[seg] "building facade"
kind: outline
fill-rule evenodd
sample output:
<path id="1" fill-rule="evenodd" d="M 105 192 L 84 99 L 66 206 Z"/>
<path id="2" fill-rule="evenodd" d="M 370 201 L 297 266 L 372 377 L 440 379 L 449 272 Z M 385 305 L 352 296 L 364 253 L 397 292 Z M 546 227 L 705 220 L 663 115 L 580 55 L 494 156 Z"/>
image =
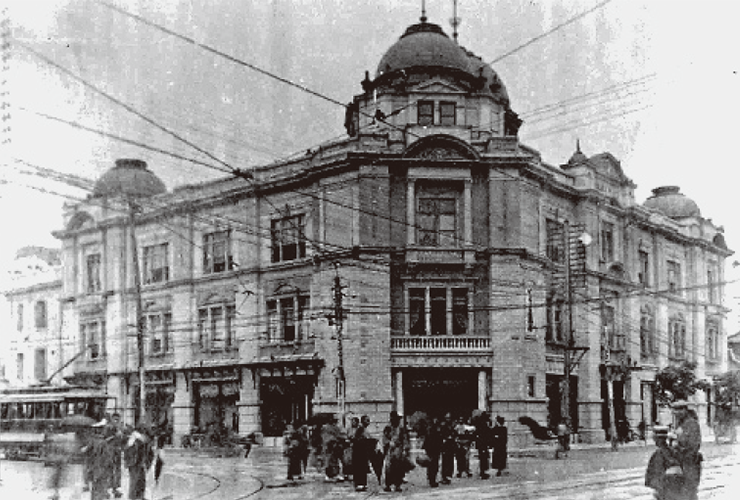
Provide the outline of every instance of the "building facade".
<path id="1" fill-rule="evenodd" d="M 1 378 L 5 387 L 26 387 L 34 384 L 51 383 L 56 384 L 63 383 L 64 371 L 60 371 L 69 348 L 70 339 L 63 337 L 59 298 L 62 287 L 59 250 L 33 247 L 28 247 L 20 251 L 17 259 L 10 264 L 3 277 L 2 292 L 2 306 L 3 344 L 0 353 Z"/>
<path id="2" fill-rule="evenodd" d="M 104 384 L 130 420 L 139 404 L 137 317 L 142 327 L 147 414 L 151 422 L 180 435 L 218 422 L 241 434 L 258 430 L 267 436 L 280 436 L 287 423 L 321 413 L 367 414 L 382 423 L 392 409 L 410 417 L 417 412 L 469 414 L 476 409 L 507 417 L 515 439 L 529 439 L 516 422 L 522 414 L 549 425 L 561 419 L 565 402 L 581 440 L 605 440 L 610 416 L 607 405 L 608 378 L 614 386 L 614 417 L 650 426 L 660 418 L 652 389 L 656 372 L 670 363 L 693 359 L 703 379 L 727 369 L 723 270 L 728 251 L 720 229 L 675 187 L 658 188 L 643 205 L 634 200 L 634 184 L 609 152 L 588 157 L 578 148 L 566 165 L 552 166 L 518 139 L 519 122 L 503 83 L 491 67 L 448 37 L 439 26 L 424 20 L 409 27 L 381 60 L 373 80 L 367 74 L 346 113 L 347 138 L 308 151 L 304 157 L 169 191 L 141 160 L 121 160 L 99 180 L 88 201 L 66 207 L 65 227 L 56 233 L 62 244 L 64 268 L 61 297 L 65 334 L 74 337 L 80 356 L 74 364 L 75 381 Z M 570 397 L 562 396 L 567 371 Z"/>

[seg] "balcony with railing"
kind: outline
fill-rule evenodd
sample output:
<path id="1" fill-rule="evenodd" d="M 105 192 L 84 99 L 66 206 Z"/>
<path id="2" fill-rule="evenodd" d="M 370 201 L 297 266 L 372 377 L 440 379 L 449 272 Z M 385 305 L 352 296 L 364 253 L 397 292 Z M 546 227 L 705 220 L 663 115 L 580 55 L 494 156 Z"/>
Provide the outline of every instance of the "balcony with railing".
<path id="1" fill-rule="evenodd" d="M 400 353 L 422 352 L 437 353 L 450 353 L 457 352 L 466 353 L 471 352 L 482 353 L 491 351 L 491 337 L 483 337 L 439 335 L 425 336 L 397 336 L 391 337 L 391 350 Z"/>

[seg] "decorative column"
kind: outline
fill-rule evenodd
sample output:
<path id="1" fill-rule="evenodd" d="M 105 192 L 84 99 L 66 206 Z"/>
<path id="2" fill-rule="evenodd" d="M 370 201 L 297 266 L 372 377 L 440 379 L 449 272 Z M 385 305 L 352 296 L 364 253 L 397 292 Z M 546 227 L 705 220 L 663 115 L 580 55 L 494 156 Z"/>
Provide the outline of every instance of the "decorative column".
<path id="1" fill-rule="evenodd" d="M 473 242 L 472 233 L 472 203 L 471 186 L 472 180 L 466 180 L 464 183 L 463 203 L 464 203 L 463 211 L 464 215 L 464 231 L 463 244 L 465 247 L 472 246 Z"/>
<path id="2" fill-rule="evenodd" d="M 407 190 L 407 218 L 408 224 L 406 225 L 407 229 L 407 245 L 414 245 L 415 243 L 415 183 L 414 179 L 408 179 Z"/>
<path id="3" fill-rule="evenodd" d="M 485 370 L 480 370 L 478 374 L 478 409 L 482 411 L 487 411 L 487 375 Z"/>
<path id="4" fill-rule="evenodd" d="M 396 405 L 396 410 L 399 415 L 404 415 L 404 408 L 403 385 L 403 375 L 402 370 L 399 369 L 395 374 Z"/>

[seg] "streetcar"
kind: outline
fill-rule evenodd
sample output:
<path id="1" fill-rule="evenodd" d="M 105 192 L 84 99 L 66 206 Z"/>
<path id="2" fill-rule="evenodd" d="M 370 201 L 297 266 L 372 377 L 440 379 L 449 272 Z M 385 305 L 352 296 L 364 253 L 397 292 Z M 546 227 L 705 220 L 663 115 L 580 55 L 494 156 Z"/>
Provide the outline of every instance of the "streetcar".
<path id="1" fill-rule="evenodd" d="M 34 386 L 29 388 L 0 390 L 0 452 L 8 459 L 43 459 L 51 436 L 72 435 L 100 420 L 103 416 L 109 399 L 114 399 L 99 390 L 76 386 Z"/>

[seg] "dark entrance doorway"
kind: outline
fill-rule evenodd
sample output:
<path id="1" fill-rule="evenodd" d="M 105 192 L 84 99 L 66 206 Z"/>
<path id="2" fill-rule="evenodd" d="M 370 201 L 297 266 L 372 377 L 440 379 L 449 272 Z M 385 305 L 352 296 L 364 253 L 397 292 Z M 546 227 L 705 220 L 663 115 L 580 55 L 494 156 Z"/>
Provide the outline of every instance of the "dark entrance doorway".
<path id="1" fill-rule="evenodd" d="M 435 368 L 433 369 L 408 369 L 403 371 L 404 412 L 410 416 L 419 411 L 431 415 L 444 416 L 447 412 L 455 416 L 469 417 L 473 410 L 477 408 L 478 396 L 478 390 L 477 369 L 455 369 Z"/>
<path id="2" fill-rule="evenodd" d="M 272 377 L 263 379 L 260 384 L 261 408 L 261 421 L 262 431 L 265 436 L 282 436 L 288 424 L 294 421 L 306 421 L 312 414 L 311 401 L 313 397 L 314 377 L 302 376 L 293 377 Z"/>
<path id="3" fill-rule="evenodd" d="M 620 380 L 613 382 L 613 403 L 616 427 L 619 428 L 621 422 L 626 421 L 626 408 L 624 390 L 624 382 Z M 610 441 L 610 419 L 607 381 L 602 379 L 601 383 L 602 409 L 602 427 L 605 433 L 605 439 Z"/>
<path id="4" fill-rule="evenodd" d="M 565 375 L 546 374 L 546 395 L 548 399 L 548 426 L 553 429 L 560 421 L 562 417 L 562 383 Z M 579 427 L 578 416 L 578 378 L 574 376 L 570 376 L 570 412 L 572 432 L 577 432 Z"/>

